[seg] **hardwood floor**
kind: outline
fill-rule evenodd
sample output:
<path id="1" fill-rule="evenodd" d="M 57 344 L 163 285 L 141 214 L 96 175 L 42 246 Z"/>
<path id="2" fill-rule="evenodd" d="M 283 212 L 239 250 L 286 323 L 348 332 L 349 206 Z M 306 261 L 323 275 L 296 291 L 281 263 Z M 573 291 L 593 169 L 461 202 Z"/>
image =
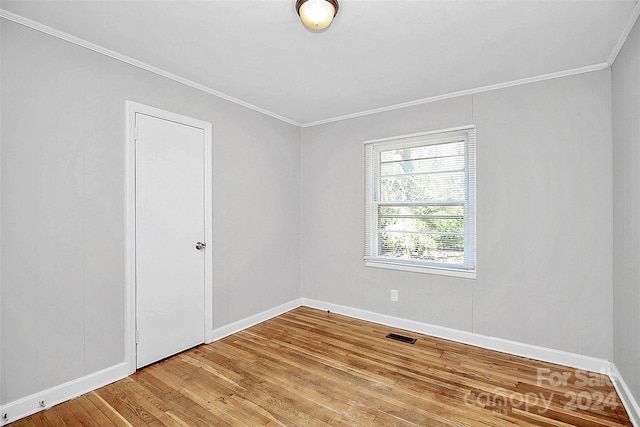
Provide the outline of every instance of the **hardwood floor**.
<path id="1" fill-rule="evenodd" d="M 627 414 L 607 377 L 403 331 L 305 307 L 301 307 L 209 345 L 203 345 L 143 369 L 125 379 L 11 424 L 11 426 L 223 426 L 506 426 L 631 426 Z M 413 345 L 384 338 L 389 331 L 419 338 Z"/>

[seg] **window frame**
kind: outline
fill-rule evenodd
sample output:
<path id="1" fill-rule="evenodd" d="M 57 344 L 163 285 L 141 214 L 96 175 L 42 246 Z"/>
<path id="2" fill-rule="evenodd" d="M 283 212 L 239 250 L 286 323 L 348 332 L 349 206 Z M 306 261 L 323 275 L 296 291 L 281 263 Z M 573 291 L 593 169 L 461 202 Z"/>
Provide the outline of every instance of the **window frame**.
<path id="1" fill-rule="evenodd" d="M 366 141 L 364 142 L 365 156 L 365 266 L 372 267 L 475 279 L 476 274 L 476 125 L 458 127 Z M 405 206 L 409 204 L 426 205 L 435 201 L 414 201 L 392 202 L 379 200 L 381 153 L 383 151 L 441 144 L 462 139 L 465 143 L 465 200 L 450 202 L 454 205 L 462 205 L 464 213 L 464 265 L 449 264 L 412 259 L 385 257 L 379 255 L 378 207 L 396 204 Z M 444 205 L 447 201 L 438 201 L 437 205 Z"/>

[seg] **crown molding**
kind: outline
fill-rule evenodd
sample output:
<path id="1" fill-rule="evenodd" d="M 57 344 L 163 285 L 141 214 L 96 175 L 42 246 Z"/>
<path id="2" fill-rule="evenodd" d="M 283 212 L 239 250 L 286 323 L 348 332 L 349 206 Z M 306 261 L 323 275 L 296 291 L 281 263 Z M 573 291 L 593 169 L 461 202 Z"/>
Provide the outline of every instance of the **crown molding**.
<path id="1" fill-rule="evenodd" d="M 391 111 L 449 99 L 538 82 L 606 69 L 611 67 L 640 15 L 640 1 L 637 1 L 635 7 L 609 56 L 607 62 L 520 79 L 434 96 L 344 115 L 305 123 L 301 123 L 239 99 L 201 84 L 174 74 L 154 66 L 97 45 L 0 8 L 0 17 L 99 53 L 120 61 L 180 83 L 287 123 L 301 128 L 305 128 Z"/>
<path id="2" fill-rule="evenodd" d="M 0 8 L 0 17 L 35 30 L 66 41 L 133 66 L 177 82 L 247 108 L 271 117 L 295 126 L 300 127 L 300 123 L 229 95 L 193 81 L 174 74 L 167 71 L 130 57 L 100 46 L 37 22 Z"/>
<path id="3" fill-rule="evenodd" d="M 429 103 L 464 96 L 521 85 L 595 71 L 598 71 L 612 67 L 618 54 L 624 45 L 637 20 L 640 15 L 640 0 L 636 0 L 636 4 L 620 36 L 612 49 L 606 62 L 532 77 L 465 90 L 416 100 L 345 115 L 301 124 L 301 128 L 305 128 L 360 117 Z"/>
<path id="4" fill-rule="evenodd" d="M 532 83 L 586 73 L 596 71 L 604 70 L 610 67 L 608 63 L 601 63 L 593 65 L 561 71 L 537 76 L 531 77 L 465 90 L 434 96 L 388 106 L 321 120 L 302 124 L 301 127 L 305 128 L 369 115 L 396 110 L 419 105 L 475 94 L 501 89 Z"/>
<path id="5" fill-rule="evenodd" d="M 640 1 L 636 0 L 636 4 L 618 40 L 614 46 L 608 58 L 607 63 L 612 66 L 617 56 L 621 50 L 640 15 Z"/>

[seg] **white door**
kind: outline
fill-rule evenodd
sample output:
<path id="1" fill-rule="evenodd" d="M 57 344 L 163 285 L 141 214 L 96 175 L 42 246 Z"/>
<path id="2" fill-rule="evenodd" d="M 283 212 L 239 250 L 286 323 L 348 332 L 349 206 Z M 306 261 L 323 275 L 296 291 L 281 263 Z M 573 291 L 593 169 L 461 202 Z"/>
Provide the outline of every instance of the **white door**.
<path id="1" fill-rule="evenodd" d="M 135 143 L 135 174 L 136 314 L 137 368 L 141 367 L 205 342 L 205 248 L 198 249 L 205 240 L 205 172 L 204 168 L 205 138 L 203 129 L 136 112 L 135 121 L 137 136 Z"/>

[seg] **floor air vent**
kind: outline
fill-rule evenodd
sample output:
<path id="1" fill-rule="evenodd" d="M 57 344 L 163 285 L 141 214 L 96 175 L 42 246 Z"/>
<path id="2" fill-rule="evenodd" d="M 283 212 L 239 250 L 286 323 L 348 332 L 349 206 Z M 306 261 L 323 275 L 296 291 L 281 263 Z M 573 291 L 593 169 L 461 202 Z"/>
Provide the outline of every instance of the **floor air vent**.
<path id="1" fill-rule="evenodd" d="M 412 344 L 414 344 L 417 340 L 417 339 L 397 334 L 393 333 L 386 334 L 386 338 L 388 338 L 407 343 Z"/>

